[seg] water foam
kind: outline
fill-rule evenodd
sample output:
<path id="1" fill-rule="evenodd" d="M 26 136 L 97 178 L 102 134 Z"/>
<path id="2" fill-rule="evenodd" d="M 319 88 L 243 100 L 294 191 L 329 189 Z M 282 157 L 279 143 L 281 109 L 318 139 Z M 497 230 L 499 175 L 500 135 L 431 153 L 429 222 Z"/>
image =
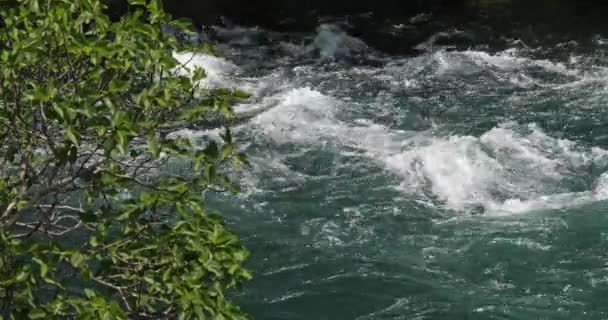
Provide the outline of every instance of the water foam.
<path id="1" fill-rule="evenodd" d="M 206 69 L 208 76 L 204 84 L 210 87 L 248 87 L 257 92 L 262 91 L 252 83 L 265 83 L 273 89 L 260 95 L 258 100 L 246 107 L 256 108 L 262 112 L 240 128 L 248 136 L 268 138 L 278 145 L 308 145 L 303 149 L 332 148 L 337 152 L 370 158 L 401 179 L 400 190 L 427 203 L 458 211 L 472 211 L 481 208 L 487 212 L 520 212 L 538 209 L 554 209 L 608 198 L 608 177 L 596 177 L 595 188 L 589 186 L 586 192 L 568 185 L 580 183 L 587 167 L 606 162 L 606 152 L 600 149 L 584 148 L 569 140 L 552 138 L 535 125 L 521 126 L 511 123 L 494 128 L 479 136 L 442 136 L 431 131 L 411 132 L 388 127 L 367 119 L 343 117 L 350 110 L 364 107 L 355 100 L 334 98 L 321 92 L 308 84 L 294 71 L 297 79 L 289 79 L 281 75 L 268 82 L 263 78 L 249 79 L 239 76 L 240 69 L 227 60 L 200 54 L 183 54 L 175 57 L 187 65 L 198 65 Z M 437 77 L 434 81 L 443 81 L 443 75 L 456 73 L 462 75 L 491 71 L 521 86 L 527 86 L 542 82 L 534 77 L 534 69 L 579 79 L 585 77 L 580 71 L 565 64 L 520 56 L 517 48 L 493 54 L 479 51 L 437 51 L 417 57 L 390 63 L 382 68 L 360 68 L 353 71 L 357 77 L 375 79 L 408 89 L 404 82 L 404 73 L 424 81 L 430 77 Z M 311 46 L 324 57 L 332 59 L 366 46 L 333 26 L 323 26 Z M 317 72 L 315 67 L 311 67 L 309 73 Z"/>
<path id="2" fill-rule="evenodd" d="M 322 24 L 317 30 L 317 34 L 314 40 L 307 49 L 308 51 L 317 50 L 323 59 L 337 59 L 343 57 L 347 57 L 356 54 L 365 52 L 369 50 L 369 47 L 362 41 L 349 35 L 338 27 L 330 24 Z"/>
<path id="3" fill-rule="evenodd" d="M 572 186 L 587 178 L 585 172 L 592 166 L 608 166 L 608 152 L 598 148 L 585 148 L 570 140 L 553 138 L 535 124 L 522 126 L 515 123 L 506 123 L 490 130 L 480 136 L 441 136 L 431 131 L 413 132 L 392 129 L 365 119 L 356 119 L 348 122 L 340 119 L 339 115 L 350 105 L 309 88 L 295 88 L 274 97 L 278 106 L 257 116 L 251 123 L 255 131 L 279 144 L 303 144 L 313 148 L 332 148 L 337 152 L 371 158 L 402 179 L 400 190 L 434 205 L 461 212 L 480 211 L 491 212 L 495 214 L 523 212 L 533 210 L 555 209 L 608 199 L 608 174 L 596 178 L 595 186 L 585 191 L 572 190 Z"/>
<path id="4" fill-rule="evenodd" d="M 348 147 L 360 150 L 361 154 L 367 152 L 383 152 L 400 148 L 403 140 L 412 135 L 410 132 L 392 129 L 374 122 L 367 119 L 353 119 L 348 121 L 341 118 L 352 105 L 307 87 L 290 89 L 269 98 L 270 102 L 264 103 L 274 103 L 274 107 L 260 114 L 251 121 L 249 125 L 258 133 L 271 138 L 277 144 L 289 144 L 298 143 L 319 146 L 336 146 L 341 152 L 346 152 L 343 147 Z"/>
<path id="5" fill-rule="evenodd" d="M 183 67 L 177 71 L 185 75 L 191 75 L 195 68 L 198 67 L 203 68 L 207 76 L 199 82 L 200 86 L 204 89 L 229 88 L 235 88 L 238 74 L 240 69 L 233 63 L 225 59 L 202 53 L 188 52 L 177 52 L 173 54 L 175 58 Z"/>
<path id="6" fill-rule="evenodd" d="M 519 49 L 512 48 L 493 54 L 481 51 L 470 50 L 462 51 L 447 51 L 441 50 L 433 53 L 431 57 L 431 63 L 437 65 L 437 73 L 441 74 L 451 72 L 465 72 L 475 73 L 488 70 L 493 70 L 511 74 L 514 72 L 532 72 L 536 69 L 555 74 L 559 74 L 564 76 L 577 77 L 581 76 L 580 70 L 570 68 L 565 64 L 561 62 L 555 62 L 543 59 L 534 59 L 523 56 Z"/>
<path id="7" fill-rule="evenodd" d="M 330 135 L 334 128 L 333 114 L 332 109 L 336 103 L 329 97 L 309 88 L 298 88 L 286 91 L 267 99 L 266 103 L 276 103 L 275 107 L 261 114 L 254 118 L 251 124 L 255 126 L 258 130 L 272 138 L 276 143 L 303 142 L 312 142 L 324 136 Z"/>
<path id="8" fill-rule="evenodd" d="M 589 165 L 605 163 L 608 158 L 608 153 L 598 148 L 588 149 L 577 146 L 573 141 L 551 138 L 535 125 L 528 125 L 524 133 L 520 133 L 515 124 L 507 124 L 488 131 L 480 137 L 464 136 L 452 136 L 445 138 L 432 137 L 420 140 L 399 153 L 385 156 L 382 160 L 386 163 L 387 168 L 404 179 L 400 187 L 404 192 L 412 194 L 423 194 L 436 199 L 448 209 L 459 211 L 479 210 L 480 205 L 484 211 L 505 212 L 521 212 L 538 209 L 554 209 L 606 199 L 607 176 L 598 177 L 595 188 L 589 191 L 571 192 L 568 187 L 569 181 L 579 179 L 579 171 Z"/>

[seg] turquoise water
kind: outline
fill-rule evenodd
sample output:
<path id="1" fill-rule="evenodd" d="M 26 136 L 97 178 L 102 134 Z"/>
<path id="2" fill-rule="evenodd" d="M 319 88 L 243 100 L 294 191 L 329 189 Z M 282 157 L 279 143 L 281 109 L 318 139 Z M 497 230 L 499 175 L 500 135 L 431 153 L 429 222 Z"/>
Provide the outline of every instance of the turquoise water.
<path id="1" fill-rule="evenodd" d="M 287 35 L 255 29 L 216 29 L 225 58 L 197 56 L 191 61 L 208 68 L 207 85 L 244 88 L 255 94 L 251 103 L 236 107 L 239 112 L 253 112 L 257 115 L 234 129 L 253 166 L 249 172 L 234 172 L 243 182 L 244 193 L 237 198 L 212 196 L 212 205 L 224 212 L 253 254 L 249 266 L 256 276 L 234 299 L 258 319 L 608 319 L 608 215 L 608 112 L 608 62 L 602 37 L 533 46 L 513 39 L 505 48 L 493 49 L 481 43 L 463 49 L 436 42 L 456 34 L 448 30 L 421 44 L 417 55 L 398 56 L 379 53 L 334 25 L 324 25 L 314 34 Z M 185 131 L 180 133 L 201 136 L 215 133 Z"/>

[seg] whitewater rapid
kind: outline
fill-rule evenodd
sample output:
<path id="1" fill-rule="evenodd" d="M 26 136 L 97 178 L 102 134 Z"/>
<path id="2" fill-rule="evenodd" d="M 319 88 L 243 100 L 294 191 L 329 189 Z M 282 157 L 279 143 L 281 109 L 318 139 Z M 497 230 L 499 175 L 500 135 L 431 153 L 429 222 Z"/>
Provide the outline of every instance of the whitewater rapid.
<path id="1" fill-rule="evenodd" d="M 418 46 L 418 53 L 401 57 L 378 52 L 337 25 L 321 25 L 314 34 L 281 33 L 255 28 L 214 28 L 221 58 L 197 53 L 176 53 L 176 58 L 186 65 L 206 68 L 208 77 L 199 83 L 205 91 L 221 87 L 248 91 L 252 97 L 234 108 L 240 120 L 232 129 L 240 149 L 246 153 L 252 166 L 229 172 L 242 186 L 241 194 L 206 193 L 208 208 L 221 212 L 252 253 L 249 265 L 256 277 L 234 296 L 243 308 L 259 319 L 527 319 L 605 319 L 608 312 L 604 304 L 608 281 L 607 231 L 608 183 L 608 59 L 598 38 L 543 46 L 514 39 L 501 48 L 472 41 L 466 46 L 458 45 L 469 36 L 468 30 L 442 31 Z M 210 139 L 220 139 L 221 130 L 182 129 L 168 135 L 193 138 L 196 148 L 203 148 Z"/>
<path id="2" fill-rule="evenodd" d="M 512 103 L 501 108 L 527 108 L 520 99 L 530 99 L 591 84 L 606 86 L 604 68 L 576 68 L 577 59 L 573 56 L 567 62 L 553 62 L 547 59 L 536 59 L 516 48 L 494 53 L 473 50 L 461 51 L 431 50 L 417 57 L 387 60 L 380 66 L 354 66 L 346 69 L 339 64 L 342 57 L 371 51 L 365 44 L 332 26 L 321 26 L 316 37 L 308 44 L 300 44 L 301 50 L 287 54 L 290 66 L 279 66 L 266 74 L 249 76 L 234 61 L 197 53 L 183 53 L 175 56 L 183 63 L 204 68 L 208 75 L 201 85 L 206 88 L 225 87 L 246 90 L 253 94 L 251 101 L 236 107 L 237 112 L 260 111 L 251 120 L 236 129 L 245 145 L 257 144 L 272 149 L 288 145 L 302 153 L 311 150 L 326 150 L 338 154 L 363 158 L 376 164 L 400 181 L 394 188 L 433 207 L 465 213 L 507 214 L 578 206 L 607 199 L 607 175 L 600 170 L 607 167 L 608 154 L 606 150 L 551 136 L 536 122 L 510 118 L 503 112 L 496 123 L 475 135 L 454 133 L 450 119 L 429 116 L 429 112 L 414 113 L 403 109 L 404 103 L 417 109 L 432 108 L 439 97 L 443 113 L 476 111 L 459 105 L 462 101 L 452 101 L 456 95 L 491 95 L 504 90 Z M 280 171 L 286 176 L 299 174 L 280 161 L 288 155 L 269 151 L 265 157 L 254 152 L 252 162 L 260 164 L 255 170 L 268 170 L 268 163 L 274 163 L 273 172 Z M 443 91 L 418 94 L 424 87 L 437 86 L 438 81 L 444 84 Z M 475 126 L 474 120 L 462 121 L 458 126 Z M 318 60 L 309 60 L 316 55 Z M 380 121 L 392 117 L 391 121 Z"/>

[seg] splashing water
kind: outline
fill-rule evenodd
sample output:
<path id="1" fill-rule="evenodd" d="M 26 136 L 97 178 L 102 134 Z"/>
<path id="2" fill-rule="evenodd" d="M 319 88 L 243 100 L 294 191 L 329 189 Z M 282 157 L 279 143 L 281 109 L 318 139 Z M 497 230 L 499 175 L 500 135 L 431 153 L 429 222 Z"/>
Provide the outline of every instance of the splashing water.
<path id="1" fill-rule="evenodd" d="M 449 32 L 430 39 L 419 47 L 425 52 L 413 57 L 384 56 L 335 26 L 323 24 L 314 35 L 283 35 L 258 29 L 246 32 L 221 29 L 226 58 L 177 56 L 180 61 L 206 68 L 209 75 L 203 85 L 246 89 L 255 94 L 250 101 L 236 107 L 237 112 L 252 113 L 251 119 L 234 129 L 252 163 L 251 172 L 236 172 L 243 182 L 244 194 L 237 200 L 211 195 L 211 205 L 223 211 L 254 253 L 251 266 L 258 276 L 238 298 L 249 312 L 262 319 L 604 319 L 608 313 L 602 298 L 608 288 L 605 249 L 608 219 L 604 213 L 608 191 L 608 118 L 604 112 L 608 96 L 606 60 L 572 51 L 565 57 L 550 54 L 563 48 L 533 48 L 515 43 L 513 48 L 494 52 L 477 48 L 457 50 L 434 45 L 438 38 L 453 36 Z M 208 133 L 181 131 L 197 140 Z M 601 48 L 601 36 L 592 40 Z"/>

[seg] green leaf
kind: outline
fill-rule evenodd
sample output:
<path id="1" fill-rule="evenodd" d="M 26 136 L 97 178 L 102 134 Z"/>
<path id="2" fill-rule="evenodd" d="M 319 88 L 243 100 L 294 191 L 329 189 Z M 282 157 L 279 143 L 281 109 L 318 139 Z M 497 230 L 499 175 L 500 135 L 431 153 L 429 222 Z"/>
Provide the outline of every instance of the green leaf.
<path id="1" fill-rule="evenodd" d="M 46 278 L 49 270 L 47 263 L 38 258 L 33 258 L 32 260 L 37 263 L 40 267 L 40 274 L 42 278 Z"/>
<path id="2" fill-rule="evenodd" d="M 232 142 L 232 137 L 230 129 L 227 127 L 226 127 L 223 134 L 221 136 L 225 143 L 227 144 L 231 144 Z"/>
<path id="3" fill-rule="evenodd" d="M 247 92 L 240 90 L 236 90 L 232 93 L 234 97 L 240 100 L 245 100 L 251 97 L 251 94 Z"/>
<path id="4" fill-rule="evenodd" d="M 97 294 L 93 290 L 86 288 L 84 290 L 85 296 L 89 299 L 93 299 L 97 297 Z"/>
<path id="5" fill-rule="evenodd" d="M 186 18 L 177 18 L 179 19 L 172 20 L 170 24 L 179 28 L 179 29 L 186 30 L 191 30 L 192 28 L 192 21 Z"/>
<path id="6" fill-rule="evenodd" d="M 155 131 L 150 131 L 148 134 L 148 146 L 154 158 L 158 158 L 160 154 L 160 149 L 156 135 Z"/>
<path id="7" fill-rule="evenodd" d="M 35 13 L 41 12 L 40 11 L 39 0 L 29 0 L 30 10 Z"/>
<path id="8" fill-rule="evenodd" d="M 127 152 L 128 147 L 127 142 L 127 136 L 126 132 L 120 130 L 116 132 L 116 146 L 118 150 L 121 154 L 126 154 Z"/>
<path id="9" fill-rule="evenodd" d="M 67 139 L 75 145 L 78 145 L 79 143 L 79 134 L 76 128 L 72 126 L 69 126 L 66 131 L 66 135 Z"/>
<path id="10" fill-rule="evenodd" d="M 100 241 L 99 237 L 96 235 L 92 235 L 89 241 L 89 242 L 92 247 L 97 247 L 101 244 Z"/>
<path id="11" fill-rule="evenodd" d="M 83 263 L 85 260 L 85 256 L 82 254 L 78 252 L 74 252 L 71 256 L 70 260 L 71 264 L 75 267 L 80 267 Z"/>
<path id="12" fill-rule="evenodd" d="M 250 166 L 250 163 L 247 157 L 244 153 L 238 153 L 235 158 L 236 161 L 238 165 Z"/>
<path id="13" fill-rule="evenodd" d="M 128 3 L 131 5 L 138 6 L 136 5 L 141 6 L 146 6 L 147 2 L 146 0 L 128 0 Z"/>
<path id="14" fill-rule="evenodd" d="M 192 79 L 194 81 L 199 81 L 207 77 L 207 75 L 204 69 L 198 66 L 196 66 L 193 72 Z"/>
<path id="15" fill-rule="evenodd" d="M 30 273 L 29 269 L 22 269 L 17 275 L 15 278 L 16 281 L 18 282 L 22 282 L 29 278 L 30 277 Z"/>
<path id="16" fill-rule="evenodd" d="M 228 158 L 233 155 L 234 149 L 234 145 L 231 143 L 227 143 L 222 146 L 222 152 L 221 156 L 223 160 L 224 159 Z"/>
<path id="17" fill-rule="evenodd" d="M 161 0 L 150 0 L 148 7 L 152 15 L 158 15 L 162 14 L 162 11 L 163 5 Z"/>
<path id="18" fill-rule="evenodd" d="M 205 155 L 211 159 L 217 159 L 219 155 L 218 145 L 213 141 L 211 141 L 205 149 L 204 152 Z"/>
<path id="19" fill-rule="evenodd" d="M 65 108 L 56 103 L 53 103 L 52 105 L 53 109 L 55 112 L 59 117 L 61 119 L 64 121 L 66 121 L 68 120 Z"/>
<path id="20" fill-rule="evenodd" d="M 213 181 L 216 176 L 216 169 L 214 165 L 208 165 L 205 172 L 205 177 L 207 180 L 208 181 Z"/>
<path id="21" fill-rule="evenodd" d="M 121 93 L 126 93 L 132 84 L 128 81 L 124 80 L 117 80 L 119 79 L 112 81 L 109 86 L 109 90 L 110 92 Z"/>
<path id="22" fill-rule="evenodd" d="M 31 319 L 41 319 L 46 317 L 47 315 L 45 310 L 41 308 L 35 308 L 28 313 L 28 318 Z"/>
<path id="23" fill-rule="evenodd" d="M 51 101 L 52 98 L 56 95 L 57 91 L 52 81 L 43 86 L 36 86 L 35 84 L 32 96 L 33 99 L 43 101 Z"/>

